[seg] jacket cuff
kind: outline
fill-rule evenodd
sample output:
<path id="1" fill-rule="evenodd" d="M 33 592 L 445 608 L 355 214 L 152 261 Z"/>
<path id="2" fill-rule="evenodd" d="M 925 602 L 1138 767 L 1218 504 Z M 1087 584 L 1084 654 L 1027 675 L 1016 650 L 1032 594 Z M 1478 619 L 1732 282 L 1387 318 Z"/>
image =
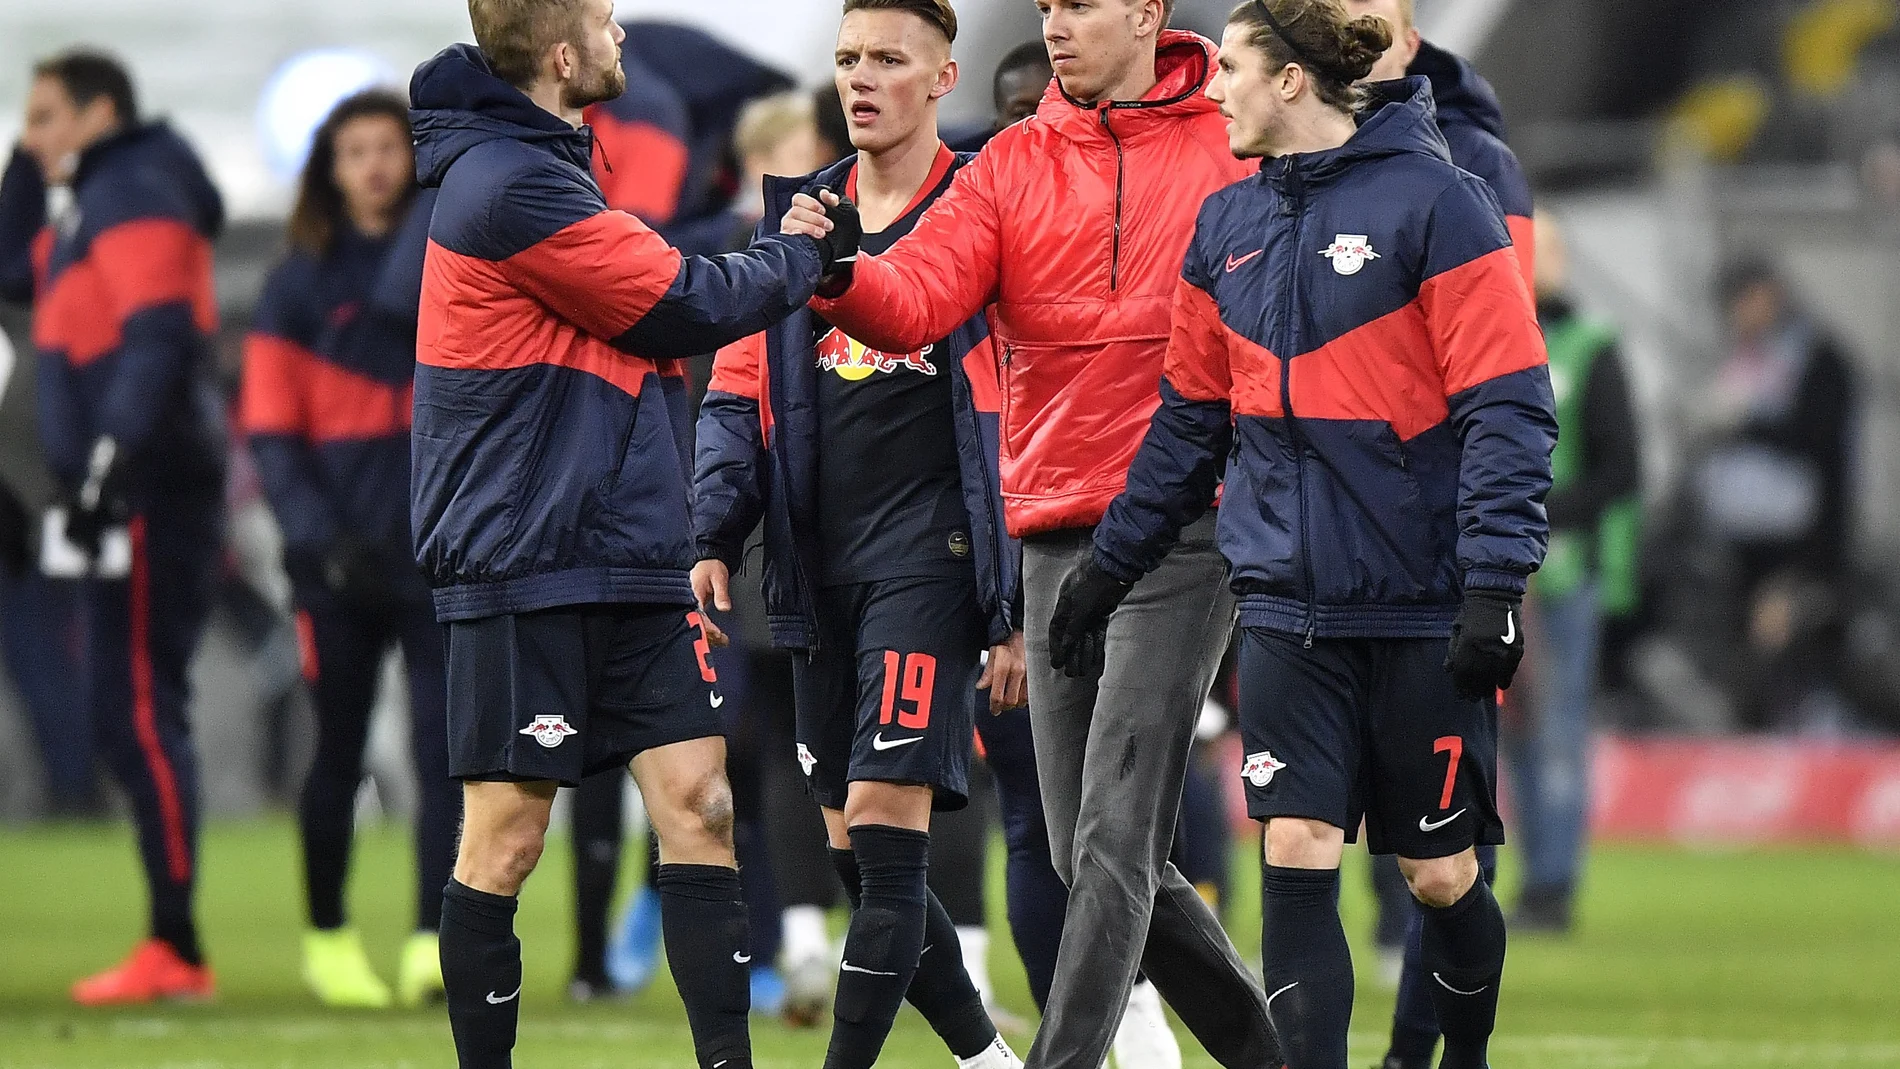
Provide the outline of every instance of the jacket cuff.
<path id="1" fill-rule="evenodd" d="M 1499 569 L 1483 568 L 1470 568 L 1465 573 L 1464 587 L 1467 592 L 1482 590 L 1499 592 L 1522 596 L 1527 588 L 1527 577 L 1513 572 Z"/>
<path id="2" fill-rule="evenodd" d="M 732 574 L 738 574 L 743 566 L 744 553 L 743 546 L 734 547 L 709 538 L 700 538 L 695 540 L 696 561 L 716 560 L 724 564 Z"/>
<path id="3" fill-rule="evenodd" d="M 1093 562 L 1099 570 L 1120 582 L 1132 585 L 1141 579 L 1144 573 L 1140 570 L 1121 564 L 1105 552 L 1099 544 L 1094 549 L 1092 556 Z"/>

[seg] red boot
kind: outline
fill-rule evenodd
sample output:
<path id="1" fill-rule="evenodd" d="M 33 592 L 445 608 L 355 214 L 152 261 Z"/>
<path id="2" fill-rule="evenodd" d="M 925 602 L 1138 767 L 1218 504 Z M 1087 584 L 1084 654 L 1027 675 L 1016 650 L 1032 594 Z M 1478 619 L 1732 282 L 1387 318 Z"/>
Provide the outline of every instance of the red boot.
<path id="1" fill-rule="evenodd" d="M 102 1006 L 140 1004 L 161 1000 L 207 1001 L 214 994 L 214 977 L 208 966 L 188 964 L 168 942 L 154 938 L 140 942 L 124 962 L 114 968 L 76 982 L 71 990 L 74 1001 L 82 1006 Z"/>

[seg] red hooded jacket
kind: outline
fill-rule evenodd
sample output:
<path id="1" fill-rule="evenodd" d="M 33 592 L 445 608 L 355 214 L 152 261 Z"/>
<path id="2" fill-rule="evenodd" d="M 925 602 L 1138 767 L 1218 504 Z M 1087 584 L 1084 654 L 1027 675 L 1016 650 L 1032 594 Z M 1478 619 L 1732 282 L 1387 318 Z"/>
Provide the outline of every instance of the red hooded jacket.
<path id="1" fill-rule="evenodd" d="M 965 167 L 913 231 L 883 256 L 859 258 L 851 286 L 840 298 L 812 302 L 819 314 L 868 346 L 888 352 L 914 352 L 990 305 L 1001 376 L 1001 465 L 1007 527 L 1014 536 L 1096 524 L 1118 493 L 1159 401 L 1158 384 L 1170 334 L 1170 304 L 1200 205 L 1209 194 L 1258 170 L 1257 164 L 1236 160 L 1229 151 L 1224 120 L 1203 93 L 1215 70 L 1215 44 L 1191 32 L 1164 31 L 1158 45 L 1156 87 L 1142 99 L 1083 108 L 1053 82 L 1035 115 L 1001 132 Z"/>

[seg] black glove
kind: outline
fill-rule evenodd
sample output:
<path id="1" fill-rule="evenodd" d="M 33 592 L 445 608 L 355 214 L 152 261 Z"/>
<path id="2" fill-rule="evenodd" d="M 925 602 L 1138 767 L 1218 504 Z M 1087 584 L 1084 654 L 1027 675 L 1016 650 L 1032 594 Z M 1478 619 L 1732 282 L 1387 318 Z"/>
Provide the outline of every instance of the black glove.
<path id="1" fill-rule="evenodd" d="M 362 609 L 373 610 L 385 609 L 398 600 L 398 591 L 384 554 L 374 545 L 354 535 L 345 535 L 339 537 L 324 554 L 322 561 L 322 579 L 326 588 L 340 600 Z"/>
<path id="2" fill-rule="evenodd" d="M 848 198 L 841 195 L 839 204 L 825 206 L 826 216 L 835 226 L 819 243 L 825 277 L 847 270 L 857 257 L 863 234 L 861 219 L 856 205 Z M 813 197 L 826 190 L 821 189 L 810 192 Z"/>
<path id="3" fill-rule="evenodd" d="M 131 513 L 123 495 L 124 471 L 116 441 L 109 437 L 102 437 L 94 442 L 90 455 L 88 473 L 80 488 L 65 502 L 68 512 L 66 532 L 68 540 L 90 557 L 97 557 L 105 530 L 126 523 Z"/>
<path id="4" fill-rule="evenodd" d="M 1510 686 L 1525 650 L 1521 610 L 1521 597 L 1499 591 L 1469 591 L 1454 625 L 1445 666 L 1452 674 L 1455 687 L 1461 697 L 1475 700 L 1489 697 Z"/>
<path id="5" fill-rule="evenodd" d="M 1071 571 L 1061 585 L 1050 625 L 1050 665 L 1070 678 L 1099 679 L 1105 668 L 1106 631 L 1113 612 L 1132 589 L 1133 584 L 1120 581 L 1100 569 L 1091 557 Z"/>

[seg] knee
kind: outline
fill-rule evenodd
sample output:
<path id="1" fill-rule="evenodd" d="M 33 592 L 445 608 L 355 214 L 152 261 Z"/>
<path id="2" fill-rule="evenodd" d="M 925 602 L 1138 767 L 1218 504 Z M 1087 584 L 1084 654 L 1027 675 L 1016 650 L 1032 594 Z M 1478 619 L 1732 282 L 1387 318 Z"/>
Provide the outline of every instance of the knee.
<path id="1" fill-rule="evenodd" d="M 677 809 L 681 817 L 674 835 L 689 839 L 702 846 L 715 846 L 730 850 L 733 840 L 735 809 L 731 788 L 723 773 L 711 772 L 695 779 L 678 800 Z"/>
<path id="2" fill-rule="evenodd" d="M 524 821 L 510 823 L 493 829 L 476 838 L 465 835 L 461 846 L 457 877 L 466 885 L 495 894 L 515 895 L 539 862 L 545 844 L 545 829 L 533 823 Z"/>
<path id="3" fill-rule="evenodd" d="M 1344 853 L 1344 830 L 1317 820 L 1281 817 L 1268 821 L 1265 838 L 1266 862 L 1277 867 L 1311 869 L 1330 869 L 1339 867 Z"/>
<path id="4" fill-rule="evenodd" d="M 1446 858 L 1423 860 L 1400 859 L 1400 865 L 1412 894 L 1420 903 L 1435 908 L 1445 908 L 1457 903 L 1469 892 L 1480 875 L 1474 851 L 1468 850 L 1461 854 Z"/>

